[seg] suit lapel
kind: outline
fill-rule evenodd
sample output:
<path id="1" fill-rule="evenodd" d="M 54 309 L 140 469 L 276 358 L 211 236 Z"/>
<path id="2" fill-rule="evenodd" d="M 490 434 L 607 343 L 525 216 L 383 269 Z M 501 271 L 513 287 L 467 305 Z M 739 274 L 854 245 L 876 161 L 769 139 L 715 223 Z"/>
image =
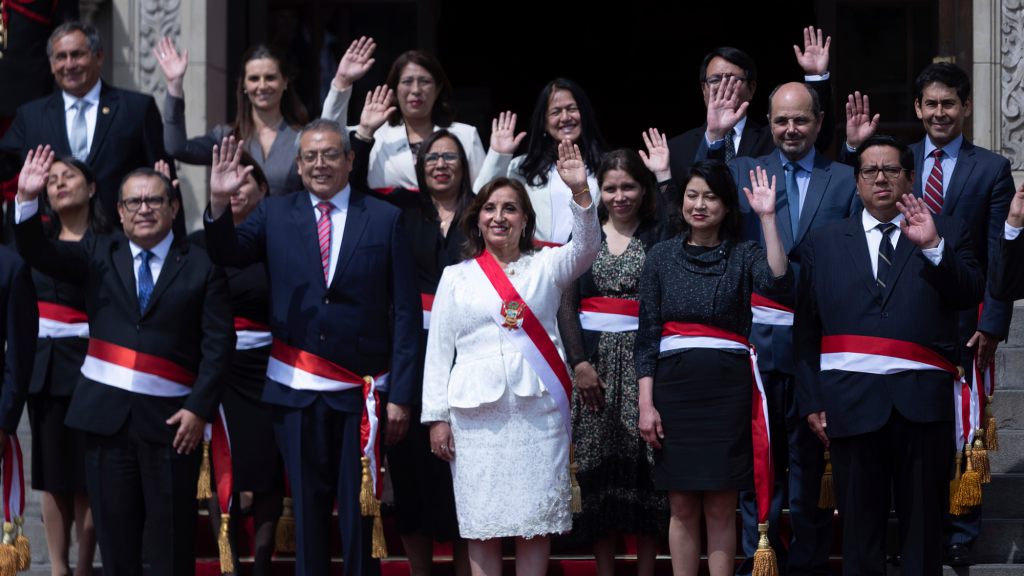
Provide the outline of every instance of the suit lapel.
<path id="1" fill-rule="evenodd" d="M 365 208 L 365 195 L 352 191 L 350 198 L 343 235 L 333 278 L 333 284 L 339 281 L 352 257 L 366 225 Z"/>
<path id="2" fill-rule="evenodd" d="M 924 140 L 923 140 L 909 146 L 914 154 L 914 166 L 915 170 L 914 195 L 920 198 L 922 197 L 922 182 L 926 179 L 927 175 L 923 174 L 924 152 Z"/>
<path id="3" fill-rule="evenodd" d="M 894 259 L 887 276 L 887 284 L 883 291 L 882 304 L 884 305 L 890 297 L 902 271 L 911 256 L 915 252 L 916 246 L 901 233 L 895 250 Z"/>
<path id="4" fill-rule="evenodd" d="M 319 282 L 323 282 L 322 286 L 326 287 L 326 281 L 323 274 L 323 268 L 317 231 L 318 214 L 309 199 L 309 191 L 303 191 L 295 194 L 294 205 L 292 211 L 295 229 L 298 231 L 300 243 L 308 253 L 309 258 L 307 266 L 300 266 L 300 269 L 308 268 L 315 271 Z"/>
<path id="5" fill-rule="evenodd" d="M 740 145 L 736 152 L 737 157 L 750 157 L 760 135 L 759 126 L 750 119 L 749 114 L 741 136 Z M 705 132 L 707 125 L 705 122 Z"/>
<path id="6" fill-rule="evenodd" d="M 157 301 L 187 262 L 187 250 L 181 250 L 181 243 L 186 240 L 176 238 L 172 244 L 162 265 L 160 273 L 143 315 L 144 316 L 149 314 Z"/>
<path id="7" fill-rule="evenodd" d="M 123 237 L 120 241 L 113 245 L 111 257 L 118 274 L 121 279 L 124 286 L 133 311 L 137 313 L 139 310 L 139 305 L 134 268 L 134 263 L 128 239 Z"/>
<path id="8" fill-rule="evenodd" d="M 57 156 L 66 155 L 70 155 L 70 145 L 67 131 L 66 116 L 62 94 L 60 91 L 56 91 L 47 104 L 46 120 L 49 124 L 49 132 L 56 138 L 51 143 L 51 148 L 55 151 Z"/>
<path id="9" fill-rule="evenodd" d="M 86 163 L 93 166 L 98 153 L 101 147 L 104 137 L 114 120 L 118 112 L 120 105 L 120 93 L 105 83 L 101 87 L 99 106 L 97 111 L 95 128 L 89 155 Z"/>
<path id="10" fill-rule="evenodd" d="M 956 204 L 962 194 L 967 183 L 976 164 L 974 146 L 964 139 L 955 165 L 948 189 L 944 191 L 943 204 L 941 214 L 947 215 L 951 215 Z"/>
<path id="11" fill-rule="evenodd" d="M 807 232 L 824 196 L 831 178 L 830 163 L 815 151 L 815 160 L 804 201 L 800 211 L 800 219 L 797 236 L 794 243 L 799 243 Z"/>
<path id="12" fill-rule="evenodd" d="M 860 210 L 850 218 L 845 234 L 847 238 L 846 245 L 857 273 L 875 299 L 881 304 L 882 298 L 875 278 L 870 260 L 870 253 L 862 223 L 862 214 Z"/>

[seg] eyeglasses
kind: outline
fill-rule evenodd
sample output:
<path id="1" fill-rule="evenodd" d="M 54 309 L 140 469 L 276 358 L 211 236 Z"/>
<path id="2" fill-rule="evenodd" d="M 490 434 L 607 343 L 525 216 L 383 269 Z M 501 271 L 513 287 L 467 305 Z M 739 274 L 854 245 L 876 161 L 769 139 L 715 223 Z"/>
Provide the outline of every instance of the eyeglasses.
<path id="1" fill-rule="evenodd" d="M 744 77 L 738 76 L 714 76 L 712 77 L 706 77 L 701 79 L 701 82 L 705 83 L 709 85 L 719 85 L 723 80 L 727 81 L 730 79 L 735 79 L 742 82 L 748 80 Z"/>
<path id="2" fill-rule="evenodd" d="M 168 202 L 168 198 L 165 196 L 155 196 L 157 197 L 137 198 L 131 198 L 120 201 L 119 204 L 130 212 L 136 212 L 141 209 L 143 203 L 151 210 L 155 211 L 159 210 Z"/>
<path id="3" fill-rule="evenodd" d="M 438 163 L 439 159 L 443 159 L 446 165 L 458 165 L 460 162 L 460 158 L 459 154 L 452 152 L 439 153 L 429 153 L 424 156 L 424 166 L 432 166 Z"/>
<path id="4" fill-rule="evenodd" d="M 904 170 L 903 168 L 895 167 L 883 167 L 881 171 L 885 179 L 889 180 L 898 178 Z M 859 174 L 861 178 L 868 181 L 876 179 L 879 172 L 879 168 L 867 168 L 860 170 Z"/>
<path id="5" fill-rule="evenodd" d="M 342 156 L 341 152 L 336 151 L 314 152 L 310 151 L 302 154 L 300 158 L 305 165 L 316 165 L 318 158 L 321 158 L 324 164 L 337 164 Z"/>

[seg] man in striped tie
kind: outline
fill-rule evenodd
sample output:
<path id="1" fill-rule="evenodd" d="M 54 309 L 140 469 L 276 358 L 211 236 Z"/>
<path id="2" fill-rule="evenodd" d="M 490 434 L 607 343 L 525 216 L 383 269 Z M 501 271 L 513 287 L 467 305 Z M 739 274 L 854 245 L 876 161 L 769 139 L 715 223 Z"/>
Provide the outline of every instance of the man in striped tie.
<path id="1" fill-rule="evenodd" d="M 954 64 L 942 62 L 929 65 L 916 79 L 915 109 L 927 134 L 924 139 L 910 146 L 915 156 L 915 167 L 918 177 L 913 193 L 922 199 L 930 211 L 937 214 L 959 217 L 967 222 L 976 259 L 986 274 L 991 263 L 995 262 L 1014 189 L 1009 160 L 964 139 L 963 128 L 972 111 L 971 82 L 966 72 Z M 961 361 L 969 368 L 973 360 L 982 372 L 993 360 L 998 343 L 1007 338 L 1013 307 L 1012 303 L 993 300 L 989 286 L 980 313 L 977 308 L 960 313 Z M 950 565 L 969 565 L 968 552 L 979 533 L 981 521 L 981 507 L 977 506 L 967 515 L 946 517 L 944 533 L 947 560 Z M 875 132 L 880 116 L 871 117 L 867 96 L 850 95 L 847 107 L 847 139 L 844 162 L 853 155 L 853 150 Z M 968 378 L 973 378 L 973 370 L 967 369 Z"/>

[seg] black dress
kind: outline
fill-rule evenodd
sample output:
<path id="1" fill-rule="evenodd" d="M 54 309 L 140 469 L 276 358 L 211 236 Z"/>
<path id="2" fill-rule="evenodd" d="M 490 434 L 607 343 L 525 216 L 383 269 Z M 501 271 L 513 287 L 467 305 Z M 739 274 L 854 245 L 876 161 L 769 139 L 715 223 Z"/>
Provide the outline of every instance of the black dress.
<path id="1" fill-rule="evenodd" d="M 271 406 L 261 401 L 271 347 L 269 343 L 259 347 L 234 350 L 229 386 L 226 387 L 222 402 L 231 442 L 234 492 L 281 492 L 285 490 L 284 468 L 275 437 Z M 233 311 L 237 330 L 241 324 L 260 327 L 269 325 L 270 303 L 269 284 L 264 263 L 258 263 L 243 269 L 225 268 L 232 299 Z M 192 242 L 204 248 L 206 244 L 205 231 L 198 231 L 189 236 Z"/>
<path id="2" fill-rule="evenodd" d="M 753 448 L 751 427 L 752 377 L 749 353 L 743 350 L 685 349 L 660 352 L 661 331 L 666 322 L 686 322 L 708 325 L 749 337 L 752 316 L 750 306 L 751 291 L 755 288 L 768 295 L 788 293 L 795 281 L 791 266 L 782 277 L 774 278 L 764 249 L 756 242 L 727 240 L 717 247 L 707 248 L 687 245 L 685 234 L 657 245 L 648 255 L 641 280 L 639 329 L 636 340 L 636 376 L 654 378 L 653 402 L 660 415 L 664 432 L 663 449 L 655 451 L 655 487 L 660 490 L 739 490 L 753 488 Z"/>

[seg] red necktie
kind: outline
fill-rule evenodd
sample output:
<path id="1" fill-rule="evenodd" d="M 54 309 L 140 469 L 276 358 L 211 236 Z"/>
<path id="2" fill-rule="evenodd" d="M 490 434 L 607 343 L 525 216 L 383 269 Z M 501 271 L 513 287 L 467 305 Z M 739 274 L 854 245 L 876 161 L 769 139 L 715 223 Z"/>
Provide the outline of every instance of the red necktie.
<path id="1" fill-rule="evenodd" d="M 934 164 L 926 183 L 924 194 L 924 200 L 926 204 L 932 212 L 937 214 L 941 213 L 943 202 L 943 174 L 941 162 L 941 157 L 944 152 L 940 149 L 933 150 L 934 160 Z"/>
<path id="2" fill-rule="evenodd" d="M 332 205 L 325 202 L 321 202 L 316 205 L 316 209 L 320 211 L 320 216 L 317 222 L 317 228 L 325 282 L 329 280 L 330 253 L 331 237 L 331 222 L 330 213 Z"/>

